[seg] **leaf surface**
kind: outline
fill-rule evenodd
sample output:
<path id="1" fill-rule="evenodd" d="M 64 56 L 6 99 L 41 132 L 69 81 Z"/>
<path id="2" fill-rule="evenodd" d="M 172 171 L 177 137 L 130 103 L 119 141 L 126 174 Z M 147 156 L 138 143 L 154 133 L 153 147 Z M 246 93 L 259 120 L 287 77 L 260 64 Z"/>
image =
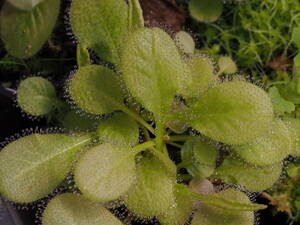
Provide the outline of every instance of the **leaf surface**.
<path id="1" fill-rule="evenodd" d="M 189 3 L 189 10 L 192 17 L 197 20 L 201 22 L 213 22 L 215 21 L 221 16 L 223 8 L 223 1 L 221 0 L 191 0 Z"/>
<path id="2" fill-rule="evenodd" d="M 74 156 L 85 145 L 90 142 L 91 137 L 89 135 L 79 136 L 69 136 L 58 134 L 47 134 L 43 135 L 39 134 L 33 134 L 22 138 L 21 138 L 7 145 L 0 153 L 0 191 L 3 196 L 12 201 L 22 203 L 28 203 L 40 199 L 53 191 L 65 178 L 72 168 Z"/>
<path id="3" fill-rule="evenodd" d="M 8 0 L 8 2 L 17 8 L 23 10 L 32 10 L 32 9 L 43 1 L 45 0 Z"/>
<path id="4" fill-rule="evenodd" d="M 3 6 L 1 10 L 0 17 L 0 27 L 1 39 L 3 40 L 5 47 L 9 54 L 18 58 L 27 58 L 31 57 L 37 53 L 42 47 L 49 37 L 56 23 L 57 18 L 59 13 L 60 5 L 60 0 L 46 0 L 37 6 L 31 11 L 23 11 L 16 8 L 7 2 Z"/>

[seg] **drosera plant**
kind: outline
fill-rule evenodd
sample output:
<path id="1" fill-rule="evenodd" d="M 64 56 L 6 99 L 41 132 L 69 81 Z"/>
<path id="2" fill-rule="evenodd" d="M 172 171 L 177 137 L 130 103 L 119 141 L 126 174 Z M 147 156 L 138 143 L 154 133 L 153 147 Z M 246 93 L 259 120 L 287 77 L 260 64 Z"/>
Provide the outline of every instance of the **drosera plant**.
<path id="1" fill-rule="evenodd" d="M 33 134 L 19 138 L 5 146 L 0 153 L 0 193 L 10 201 L 18 203 L 31 203 L 47 196 L 62 183 L 69 173 L 74 174 L 75 187 L 68 193 L 61 194 L 50 200 L 42 216 L 42 225 L 66 225 L 70 224 L 91 225 L 115 225 L 124 224 L 105 208 L 110 202 L 119 201 L 135 216 L 146 220 L 155 217 L 163 225 L 182 225 L 191 220 L 192 225 L 208 224 L 254 225 L 254 211 L 265 209 L 265 205 L 252 203 L 245 191 L 259 192 L 269 188 L 279 179 L 282 168 L 282 161 L 289 155 L 299 154 L 298 135 L 291 122 L 283 120 L 274 114 L 272 100 L 263 89 L 239 77 L 232 79 L 220 79 L 220 75 L 232 72 L 237 69 L 232 60 L 220 60 L 218 68 L 206 55 L 196 54 L 185 48 L 185 43 L 180 44 L 181 37 L 174 40 L 161 28 L 145 28 L 141 9 L 137 0 L 129 0 L 128 4 L 122 0 L 95 0 L 91 1 L 73 0 L 70 10 L 70 25 L 79 42 L 77 59 L 79 67 L 66 83 L 66 88 L 73 103 L 87 113 L 106 116 L 99 122 L 97 130 L 46 134 Z M 18 90 L 17 101 L 24 111 L 35 116 L 46 115 L 56 109 L 62 109 L 66 105 L 57 96 L 50 82 L 38 77 L 22 80 Z M 219 192 L 203 193 L 203 187 L 188 188 L 187 183 L 195 183 L 196 179 L 212 186 L 215 179 L 234 186 L 227 189 L 218 187 Z M 87 47 L 93 49 L 99 57 L 109 63 L 99 65 L 90 63 Z M 175 147 L 180 149 L 181 159 L 173 162 Z M 193 214 L 194 201 L 201 203 Z M 262 158 L 271 154 L 270 158 Z"/>

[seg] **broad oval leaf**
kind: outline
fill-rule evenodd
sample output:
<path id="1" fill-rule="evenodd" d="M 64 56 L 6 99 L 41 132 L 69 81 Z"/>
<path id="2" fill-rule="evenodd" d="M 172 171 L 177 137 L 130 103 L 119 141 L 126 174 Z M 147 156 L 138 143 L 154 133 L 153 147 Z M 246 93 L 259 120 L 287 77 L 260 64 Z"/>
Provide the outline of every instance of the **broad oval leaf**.
<path id="1" fill-rule="evenodd" d="M 154 113 L 157 120 L 161 120 L 166 111 L 171 109 L 172 102 L 178 89 L 179 78 L 182 76 L 184 67 L 177 48 L 173 40 L 169 36 L 169 35 L 159 28 L 143 28 L 132 33 L 127 40 L 122 50 L 121 67 L 124 80 L 131 94 L 149 110 Z"/>
<path id="2" fill-rule="evenodd" d="M 255 167 L 245 163 L 238 159 L 231 158 L 227 158 L 222 164 L 221 166 L 217 168 L 213 176 L 222 179 L 227 183 L 231 184 L 235 184 L 243 186 L 249 191 L 258 192 L 271 188 L 274 183 L 279 179 L 282 169 L 282 165 L 281 163 L 265 167 Z"/>
<path id="3" fill-rule="evenodd" d="M 52 199 L 48 204 L 43 214 L 42 219 L 42 224 L 45 225 L 123 225 L 123 223 L 119 220 L 105 208 L 98 203 L 93 202 L 85 198 L 81 195 L 77 194 L 66 193 L 58 196 Z"/>
<path id="4" fill-rule="evenodd" d="M 159 221 L 162 225 L 182 225 L 186 223 L 184 222 L 187 222 L 189 218 L 192 213 L 193 205 L 191 198 L 189 196 L 189 192 L 185 186 L 181 184 L 177 184 L 174 191 L 175 197 L 175 204 L 168 209 L 164 214 L 157 217 Z"/>
<path id="5" fill-rule="evenodd" d="M 6 49 L 10 55 L 20 58 L 28 58 L 32 56 L 38 52 L 42 47 L 51 34 L 56 22 L 58 16 L 60 5 L 60 0 L 46 0 L 37 6 L 31 11 L 22 11 L 14 7 L 7 2 L 4 5 L 1 10 L 0 17 L 0 29 L 1 37 L 4 43 Z"/>
<path id="6" fill-rule="evenodd" d="M 191 112 L 186 115 L 186 119 L 191 121 L 190 123 L 192 127 L 198 130 L 205 135 L 215 140 L 229 144 L 241 144 L 249 142 L 265 133 L 270 127 L 271 123 L 273 120 L 273 110 L 271 100 L 264 90 L 250 83 L 239 81 L 231 81 L 212 88 L 202 94 L 200 99 L 191 106 Z"/>
<path id="7" fill-rule="evenodd" d="M 103 66 L 97 65 L 90 65 L 79 68 L 75 75 L 70 81 L 69 84 L 69 92 L 71 97 L 79 107 L 86 111 L 90 113 L 97 114 L 103 114 L 110 113 L 114 111 L 119 109 L 123 103 L 122 91 L 120 85 L 117 74 L 107 68 Z"/>
<path id="8" fill-rule="evenodd" d="M 217 207 L 205 205 L 201 205 L 199 211 L 195 214 L 193 219 L 191 225 L 214 225 L 218 224 L 235 225 L 254 225 L 254 213 L 250 211 L 239 211 L 222 209 Z M 226 190 L 213 195 L 226 199 L 230 201 L 236 201 L 246 203 L 250 203 L 249 198 L 243 193 L 239 191 L 231 189 Z"/>
<path id="9" fill-rule="evenodd" d="M 189 3 L 189 10 L 192 17 L 197 20 L 201 22 L 213 22 L 215 21 L 221 16 L 223 8 L 223 1 L 221 0 L 191 0 Z"/>
<path id="10" fill-rule="evenodd" d="M 124 145 L 131 146 L 138 144 L 139 138 L 139 127 L 135 120 L 131 117 L 121 112 L 120 112 L 113 114 L 113 117 L 107 119 L 102 121 L 100 121 L 97 131 L 97 133 L 101 140 L 114 144 L 122 146 Z"/>
<path id="11" fill-rule="evenodd" d="M 219 74 L 223 73 L 226 74 L 231 74 L 236 73 L 238 69 L 236 64 L 235 63 L 230 57 L 226 56 L 221 56 L 223 57 L 220 57 L 218 61 L 219 71 L 220 71 Z"/>
<path id="12" fill-rule="evenodd" d="M 9 4 L 10 3 L 17 8 L 23 10 L 31 10 L 36 6 L 42 2 L 44 0 L 8 0 Z"/>
<path id="13" fill-rule="evenodd" d="M 45 115 L 51 112 L 53 109 L 57 100 L 55 89 L 53 85 L 47 80 L 41 77 L 31 77 L 22 81 L 19 86 L 17 92 L 17 100 L 18 104 L 22 109 L 24 111 L 29 114 L 37 116 Z"/>
<path id="14" fill-rule="evenodd" d="M 273 104 L 274 113 L 277 115 L 283 115 L 286 113 L 291 113 L 295 110 L 295 106 L 293 102 L 288 101 L 281 96 L 277 87 L 273 86 L 268 91 Z"/>
<path id="15" fill-rule="evenodd" d="M 201 94 L 202 93 L 211 87 L 214 83 L 217 77 L 214 73 L 214 67 L 212 61 L 208 58 L 200 56 L 196 56 L 188 58 L 187 58 L 186 62 L 188 66 L 190 69 L 190 73 L 188 74 L 189 78 L 185 84 L 185 86 L 181 93 L 186 99 L 191 98 L 198 98 Z"/>
<path id="16" fill-rule="evenodd" d="M 119 47 L 128 31 L 128 7 L 124 0 L 95 0 L 91 1 L 81 0 L 73 0 L 70 11 L 70 20 L 72 29 L 76 36 L 83 45 L 94 50 L 103 59 L 112 63 L 119 64 L 120 57 L 119 54 Z"/>
<path id="17" fill-rule="evenodd" d="M 194 41 L 192 36 L 188 33 L 184 31 L 179 31 L 181 32 L 176 33 L 175 38 L 175 42 L 178 47 L 182 53 L 189 54 L 193 54 L 195 50 L 195 41 Z"/>
<path id="18" fill-rule="evenodd" d="M 217 149 L 213 146 L 209 144 L 203 143 L 200 139 L 196 139 L 198 138 L 187 141 L 186 141 L 181 150 L 181 154 L 182 162 L 187 165 L 186 168 L 189 173 L 190 174 L 195 177 L 201 178 L 205 178 L 210 176 L 213 173 L 216 166 L 217 154 Z"/>
<path id="19" fill-rule="evenodd" d="M 138 216 L 144 218 L 161 215 L 165 213 L 175 202 L 175 198 L 173 193 L 175 180 L 174 178 L 169 176 L 163 164 L 154 157 L 146 156 L 141 159 L 138 163 L 137 168 L 137 181 L 135 185 L 130 189 L 128 193 L 124 198 L 125 204 L 127 208 Z"/>
<path id="20" fill-rule="evenodd" d="M 260 166 L 265 166 L 275 164 L 280 162 L 291 153 L 294 151 L 292 139 L 291 134 L 289 130 L 282 120 L 278 119 L 273 122 L 271 129 L 263 136 L 258 138 L 251 142 L 247 144 L 234 147 L 235 152 L 237 152 L 240 157 L 249 163 L 253 165 Z"/>
<path id="21" fill-rule="evenodd" d="M 290 131 L 291 136 L 292 140 L 292 144 L 293 152 L 290 154 L 296 156 L 300 156 L 300 121 L 299 119 L 291 118 L 284 118 L 284 120 L 283 120 L 285 124 L 288 128 Z"/>
<path id="22" fill-rule="evenodd" d="M 135 166 L 134 155 L 132 155 L 129 147 L 121 147 L 107 143 L 95 147 L 84 154 L 76 165 L 74 173 L 75 175 L 75 182 L 83 194 L 90 199 L 95 201 L 104 202 L 115 200 L 126 193 L 135 180 Z"/>
<path id="23" fill-rule="evenodd" d="M 69 136 L 58 134 L 47 134 L 43 135 L 37 134 L 33 134 L 22 138 L 21 138 L 7 145 L 0 153 L 0 191 L 2 195 L 11 201 L 22 203 L 28 203 L 40 199 L 53 191 L 65 178 L 72 167 L 75 154 L 92 139 L 89 135 L 79 136 Z"/>

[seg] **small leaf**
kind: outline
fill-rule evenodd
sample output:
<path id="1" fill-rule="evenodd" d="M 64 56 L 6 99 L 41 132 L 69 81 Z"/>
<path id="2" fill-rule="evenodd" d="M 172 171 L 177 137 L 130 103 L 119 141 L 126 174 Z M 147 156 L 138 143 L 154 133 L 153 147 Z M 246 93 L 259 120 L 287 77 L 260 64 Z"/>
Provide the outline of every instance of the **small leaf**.
<path id="1" fill-rule="evenodd" d="M 298 46 L 296 47 L 300 48 L 300 26 L 296 27 L 293 29 L 292 37 L 292 41 L 294 41 L 294 43 Z"/>
<path id="2" fill-rule="evenodd" d="M 238 69 L 236 64 L 235 63 L 230 57 L 226 56 L 221 56 L 223 57 L 220 57 L 218 61 L 218 65 L 220 70 L 219 74 L 223 73 L 226 74 L 231 74 L 236 73 Z"/>
<path id="3" fill-rule="evenodd" d="M 139 0 L 129 0 L 128 3 L 128 7 L 129 11 L 128 15 L 129 23 L 128 21 L 129 29 L 129 30 L 138 28 L 142 28 L 144 27 L 144 23 L 143 12 L 139 2 Z"/>
<path id="4" fill-rule="evenodd" d="M 284 118 L 284 120 L 283 120 L 285 124 L 289 130 L 291 135 L 292 143 L 293 152 L 290 154 L 296 156 L 300 156 L 300 123 L 299 119 L 291 118 Z"/>
<path id="5" fill-rule="evenodd" d="M 127 33 L 128 24 L 128 7 L 124 0 L 95 0 L 91 1 L 81 0 L 73 0 L 70 11 L 70 20 L 73 31 L 80 42 L 83 45 L 94 50 L 103 59 L 112 63 L 119 64 L 119 47 Z"/>
<path id="6" fill-rule="evenodd" d="M 273 122 L 273 124 L 271 128 L 264 136 L 260 137 L 253 141 L 247 144 L 234 147 L 235 152 L 237 152 L 240 157 L 249 163 L 253 165 L 260 166 L 265 166 L 275 164 L 280 162 L 290 154 L 294 151 L 292 139 L 291 134 L 287 126 L 283 122 L 282 120 L 278 119 Z"/>
<path id="7" fill-rule="evenodd" d="M 197 20 L 201 22 L 213 22 L 215 21 L 221 16 L 223 8 L 223 1 L 221 0 L 191 0 L 189 3 L 189 10 L 192 17 Z"/>
<path id="8" fill-rule="evenodd" d="M 161 215 L 167 211 L 175 202 L 175 198 L 173 194 L 173 188 L 175 181 L 173 178 L 168 175 L 163 165 L 153 157 L 143 157 L 138 163 L 137 168 L 137 183 L 132 187 L 128 193 L 128 196 L 124 197 L 125 203 L 129 210 L 136 214 L 138 216 L 144 218 Z"/>
<path id="9" fill-rule="evenodd" d="M 181 31 L 177 33 L 176 32 L 175 39 L 176 44 L 181 51 L 182 53 L 189 54 L 193 54 L 195 50 L 195 43 L 192 36 L 188 33 L 184 31 Z"/>
<path id="10" fill-rule="evenodd" d="M 175 202 L 176 202 L 175 206 L 171 206 L 163 215 L 158 216 L 158 218 L 159 222 L 163 225 L 182 225 L 186 223 L 192 213 L 192 206 L 193 206 L 191 198 L 189 196 L 189 192 L 185 186 L 181 184 L 177 184 L 176 186 L 175 184 Z"/>
<path id="11" fill-rule="evenodd" d="M 231 82 L 227 82 L 210 89 L 202 94 L 200 99 L 192 105 L 189 113 L 185 113 L 186 120 L 190 120 L 190 125 L 212 139 L 229 144 L 239 144 L 246 143 L 264 134 L 270 127 L 273 117 L 272 103 L 268 95 L 261 89 L 253 84 L 241 81 L 233 81 Z"/>
<path id="12" fill-rule="evenodd" d="M 245 163 L 237 159 L 227 158 L 220 167 L 216 169 L 214 177 L 222 179 L 227 183 L 232 184 L 237 184 L 245 187 L 248 191 L 259 192 L 271 188 L 274 183 L 279 179 L 281 173 L 282 167 L 281 163 L 266 167 L 255 167 Z"/>
<path id="13" fill-rule="evenodd" d="M 79 115 L 75 112 L 74 111 L 70 111 L 64 116 L 62 122 L 63 128 L 64 128 L 70 131 L 82 131 L 95 130 L 99 121 L 95 119 L 89 117 L 85 115 Z"/>
<path id="14" fill-rule="evenodd" d="M 281 96 L 285 99 L 295 104 L 300 104 L 300 98 L 299 85 L 300 77 L 296 77 L 293 79 L 287 84 L 282 85 L 278 86 L 277 87 L 279 91 Z"/>
<path id="15" fill-rule="evenodd" d="M 77 57 L 77 63 L 78 67 L 86 66 L 90 64 L 91 62 L 89 53 L 87 48 L 86 48 L 80 44 L 78 44 L 77 47 L 77 53 L 76 51 Z"/>
<path id="16" fill-rule="evenodd" d="M 133 146 L 137 144 L 138 144 L 139 138 L 139 128 L 137 123 L 132 118 L 125 114 L 118 112 L 120 113 L 115 113 L 112 117 L 106 120 L 101 121 L 97 130 L 97 133 L 101 140 L 114 144 L 124 146 L 122 145 Z"/>
<path id="17" fill-rule="evenodd" d="M 217 149 L 211 145 L 202 142 L 197 138 L 198 139 L 194 139 L 187 141 L 186 141 L 181 150 L 181 154 L 183 163 L 187 164 L 186 168 L 191 175 L 195 177 L 204 178 L 208 177 L 213 173 L 216 166 L 217 153 Z"/>
<path id="18" fill-rule="evenodd" d="M 138 100 L 149 110 L 154 113 L 157 120 L 161 120 L 165 113 L 170 109 L 177 90 L 178 90 L 179 79 L 182 75 L 184 66 L 174 42 L 165 32 L 158 28 L 144 28 L 136 31 L 131 34 L 126 42 L 124 47 L 122 50 L 122 62 L 121 64 L 125 83 L 132 95 Z"/>
<path id="19" fill-rule="evenodd" d="M 80 190 L 85 196 L 94 201 L 105 202 L 118 199 L 118 198 L 126 193 L 135 180 L 135 166 L 134 155 L 130 153 L 130 148 L 118 146 L 107 143 L 95 147 L 84 154 L 76 165 L 74 175 L 75 173 L 75 181 Z"/>
<path id="20" fill-rule="evenodd" d="M 91 65 L 79 68 L 75 75 L 71 80 L 69 84 L 69 90 L 71 97 L 79 107 L 86 111 L 90 113 L 97 114 L 103 114 L 110 113 L 116 110 L 120 109 L 120 107 L 123 103 L 122 91 L 119 84 L 118 75 L 104 66 L 96 65 Z"/>
<path id="21" fill-rule="evenodd" d="M 201 94 L 212 86 L 214 81 L 215 81 L 216 77 L 214 73 L 214 69 L 213 64 L 209 58 L 207 58 L 199 56 L 196 56 L 189 58 L 185 61 L 190 69 L 190 73 L 188 74 L 189 78 L 187 80 L 186 78 L 185 86 L 183 90 L 180 94 L 181 94 L 186 98 L 198 98 Z"/>
<path id="22" fill-rule="evenodd" d="M 294 111 L 295 110 L 295 106 L 292 102 L 288 101 L 281 97 L 281 96 L 276 86 L 269 88 L 269 95 L 271 99 L 273 104 L 274 112 L 278 115 L 283 115 L 286 113 L 290 113 Z"/>
<path id="23" fill-rule="evenodd" d="M 31 77 L 22 81 L 19 86 L 17 92 L 17 101 L 19 105 L 26 113 L 37 116 L 45 115 L 51 112 L 54 108 L 55 104 L 57 100 L 55 89 L 53 85 L 47 80 L 41 77 Z"/>
<path id="24" fill-rule="evenodd" d="M 6 49 L 10 55 L 20 58 L 28 58 L 32 56 L 38 52 L 42 47 L 49 37 L 56 23 L 57 18 L 59 13 L 60 5 L 60 0 L 45 0 L 37 6 L 31 11 L 22 11 L 14 7 L 7 2 L 3 6 L 1 10 L 0 17 L 0 29 L 1 37 L 4 43 Z"/>
<path id="25" fill-rule="evenodd" d="M 69 136 L 58 134 L 48 134 L 46 135 L 34 134 L 19 139 L 6 146 L 0 153 L 0 191 L 3 196 L 12 201 L 22 203 L 28 203 L 40 199 L 53 191 L 65 178 L 72 168 L 74 156 L 82 147 L 88 143 L 91 139 L 89 135 L 79 136 Z"/>
<path id="26" fill-rule="evenodd" d="M 123 225 L 123 223 L 119 220 L 105 208 L 99 204 L 91 201 L 78 194 L 65 193 L 58 196 L 52 199 L 48 204 L 43 214 L 42 219 L 42 224 L 45 225 Z"/>
<path id="27" fill-rule="evenodd" d="M 239 211 L 222 209 L 214 206 L 202 205 L 195 215 L 192 221 L 191 225 L 214 225 L 218 224 L 235 225 L 254 225 L 254 213 L 247 211 Z M 233 200 L 245 203 L 250 203 L 249 199 L 246 195 L 239 191 L 231 189 L 229 189 L 215 194 L 213 194 L 231 201 Z"/>

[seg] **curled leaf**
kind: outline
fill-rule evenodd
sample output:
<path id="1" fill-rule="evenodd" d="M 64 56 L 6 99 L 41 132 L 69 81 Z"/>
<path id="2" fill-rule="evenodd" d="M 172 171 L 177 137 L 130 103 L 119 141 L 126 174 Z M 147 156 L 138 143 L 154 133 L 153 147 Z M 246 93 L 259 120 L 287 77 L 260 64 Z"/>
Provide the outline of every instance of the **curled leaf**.
<path id="1" fill-rule="evenodd" d="M 215 21 L 221 16 L 223 8 L 223 1 L 221 0 L 191 0 L 189 3 L 189 8 L 191 16 L 197 20 L 201 22 L 213 22 Z"/>

